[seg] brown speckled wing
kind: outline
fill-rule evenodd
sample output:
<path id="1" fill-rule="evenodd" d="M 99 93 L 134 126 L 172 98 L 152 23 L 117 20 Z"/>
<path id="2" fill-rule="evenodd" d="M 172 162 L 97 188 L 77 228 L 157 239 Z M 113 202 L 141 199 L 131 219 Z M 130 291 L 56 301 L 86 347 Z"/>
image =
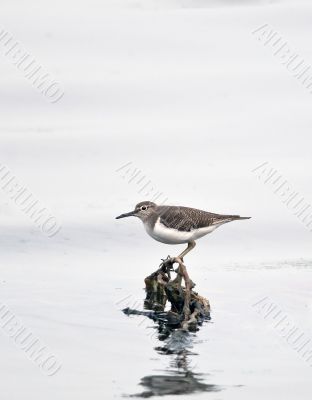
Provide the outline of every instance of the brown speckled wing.
<path id="1" fill-rule="evenodd" d="M 164 225 L 169 228 L 176 229 L 180 231 L 190 231 L 192 230 L 210 226 L 212 225 L 224 223 L 239 218 L 238 216 L 224 215 L 215 214 L 200 210 L 186 207 L 168 206 L 157 206 L 157 212 L 160 217 L 160 222 Z"/>

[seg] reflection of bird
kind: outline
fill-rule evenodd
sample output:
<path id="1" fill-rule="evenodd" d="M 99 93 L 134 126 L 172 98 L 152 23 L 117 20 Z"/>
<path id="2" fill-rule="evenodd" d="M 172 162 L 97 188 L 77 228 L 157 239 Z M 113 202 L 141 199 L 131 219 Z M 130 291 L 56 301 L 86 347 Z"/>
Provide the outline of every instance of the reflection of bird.
<path id="1" fill-rule="evenodd" d="M 178 395 L 185 395 L 194 393 L 199 392 L 219 392 L 222 388 L 213 384 L 209 384 L 203 383 L 200 375 L 195 374 L 191 372 L 184 373 L 180 373 L 172 371 L 172 373 L 167 375 L 158 375 L 146 376 L 142 378 L 140 384 L 148 390 L 130 397 L 136 397 L 147 398 L 155 396 Z"/>
<path id="2" fill-rule="evenodd" d="M 194 393 L 207 392 L 218 392 L 222 390 L 222 387 L 214 384 L 209 384 L 204 382 L 205 375 L 193 372 L 194 366 L 191 364 L 192 360 L 188 360 L 188 356 L 195 355 L 190 353 L 188 349 L 192 347 L 192 337 L 188 331 L 180 330 L 173 330 L 171 335 L 168 337 L 164 346 L 156 349 L 162 355 L 166 354 L 173 355 L 170 367 L 165 375 L 153 375 L 142 377 L 140 384 L 145 388 L 144 392 L 129 397 L 136 397 L 147 398 L 155 396 L 178 395 L 186 395 Z"/>
<path id="3" fill-rule="evenodd" d="M 116 219 L 132 216 L 135 216 L 141 219 L 148 234 L 157 241 L 168 244 L 177 244 L 188 243 L 187 247 L 178 257 L 182 258 L 191 250 L 196 246 L 195 241 L 209 233 L 213 232 L 215 229 L 224 224 L 236 220 L 248 219 L 251 217 L 241 217 L 237 215 L 224 215 L 216 214 L 188 207 L 170 206 L 163 205 L 159 206 L 152 202 L 147 201 L 136 204 L 134 211 L 119 215 Z"/>

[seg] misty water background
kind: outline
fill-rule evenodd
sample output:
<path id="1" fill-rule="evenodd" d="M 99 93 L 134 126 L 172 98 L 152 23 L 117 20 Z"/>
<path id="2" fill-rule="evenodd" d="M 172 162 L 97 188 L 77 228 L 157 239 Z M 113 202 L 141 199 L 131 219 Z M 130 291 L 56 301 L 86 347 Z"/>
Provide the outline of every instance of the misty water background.
<path id="1" fill-rule="evenodd" d="M 212 319 L 194 337 L 192 354 L 188 356 L 189 368 L 207 384 L 216 385 L 219 391 L 190 394 L 182 398 L 242 399 L 311 398 L 311 368 L 251 306 L 266 296 L 279 305 L 308 337 L 312 337 L 311 266 L 311 233 L 252 170 L 266 161 L 276 168 L 308 202 L 312 203 L 311 180 L 311 114 L 312 96 L 283 66 L 252 32 L 267 23 L 307 62 L 312 64 L 311 41 L 311 4 L 307 1 L 186 1 L 112 1 L 31 1 L 3 0 L 1 7 L 0 27 L 10 32 L 64 87 L 64 97 L 55 104 L 49 103 L 13 65 L 3 53 L 0 64 L 0 163 L 7 166 L 53 213 L 62 224 L 62 230 L 53 238 L 47 238 L 4 192 L 0 191 L 1 231 L 1 298 L 62 360 L 62 369 L 53 377 L 45 377 L 4 334 L 0 336 L 2 395 L 3 400 L 38 399 L 119 399 L 123 396 L 143 392 L 140 379 L 175 373 L 174 356 L 163 355 L 154 350 L 159 344 L 152 322 L 126 317 L 120 310 L 125 306 L 144 303 L 143 279 L 158 266 L 161 258 L 179 253 L 184 246 L 169 246 L 153 241 L 147 236 L 137 219 L 114 221 L 115 216 L 131 210 L 137 202 L 149 199 L 147 189 L 124 176 L 123 166 L 129 162 L 170 204 L 191 206 L 214 212 L 252 216 L 251 220 L 229 224 L 199 241 L 196 248 L 187 258 L 187 265 L 199 292 L 209 298 L 212 306 Z M 168 393 L 166 399 L 177 398 Z"/>

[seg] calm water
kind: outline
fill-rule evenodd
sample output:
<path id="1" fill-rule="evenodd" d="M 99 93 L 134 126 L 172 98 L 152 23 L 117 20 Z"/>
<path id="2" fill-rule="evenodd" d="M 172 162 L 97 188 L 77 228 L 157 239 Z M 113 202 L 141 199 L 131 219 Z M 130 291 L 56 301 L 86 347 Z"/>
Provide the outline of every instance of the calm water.
<path id="1" fill-rule="evenodd" d="M 207 296 L 212 304 L 212 320 L 204 324 L 197 333 L 181 338 L 181 348 L 175 349 L 177 354 L 170 352 L 170 338 L 164 341 L 160 340 L 153 322 L 142 316 L 125 316 L 120 310 L 115 316 L 121 330 L 127 330 L 121 335 L 129 338 L 129 346 L 124 347 L 125 352 L 122 364 L 118 366 L 119 370 L 116 381 L 123 382 L 121 395 L 145 397 L 182 395 L 192 398 L 208 396 L 213 399 L 233 399 L 270 397 L 275 393 L 282 393 L 285 398 L 291 399 L 296 391 L 304 393 L 310 388 L 309 378 L 312 368 L 283 339 L 275 329 L 258 313 L 254 304 L 266 296 L 282 309 L 290 320 L 294 320 L 307 336 L 311 333 L 310 316 L 311 304 L 306 298 L 311 282 L 311 264 L 302 261 L 290 262 L 259 266 L 253 265 L 225 267 L 221 271 L 211 270 L 201 275 L 201 280 L 197 280 L 200 294 Z M 143 309 L 144 291 L 133 288 L 133 292 L 127 296 L 128 290 L 118 289 L 120 300 L 116 302 L 117 308 L 126 306 Z M 292 381 L 294 389 L 287 389 L 276 383 L 284 380 L 286 375 Z"/>

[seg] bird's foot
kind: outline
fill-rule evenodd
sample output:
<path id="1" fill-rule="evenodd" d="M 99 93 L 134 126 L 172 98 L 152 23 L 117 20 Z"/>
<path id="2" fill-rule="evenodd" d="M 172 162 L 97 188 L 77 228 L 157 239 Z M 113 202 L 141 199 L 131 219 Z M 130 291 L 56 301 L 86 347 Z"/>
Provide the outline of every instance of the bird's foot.
<path id="1" fill-rule="evenodd" d="M 159 268 L 161 268 L 165 270 L 172 271 L 173 269 L 174 258 L 172 258 L 169 254 L 166 259 L 162 259 L 162 263 L 160 264 Z"/>

